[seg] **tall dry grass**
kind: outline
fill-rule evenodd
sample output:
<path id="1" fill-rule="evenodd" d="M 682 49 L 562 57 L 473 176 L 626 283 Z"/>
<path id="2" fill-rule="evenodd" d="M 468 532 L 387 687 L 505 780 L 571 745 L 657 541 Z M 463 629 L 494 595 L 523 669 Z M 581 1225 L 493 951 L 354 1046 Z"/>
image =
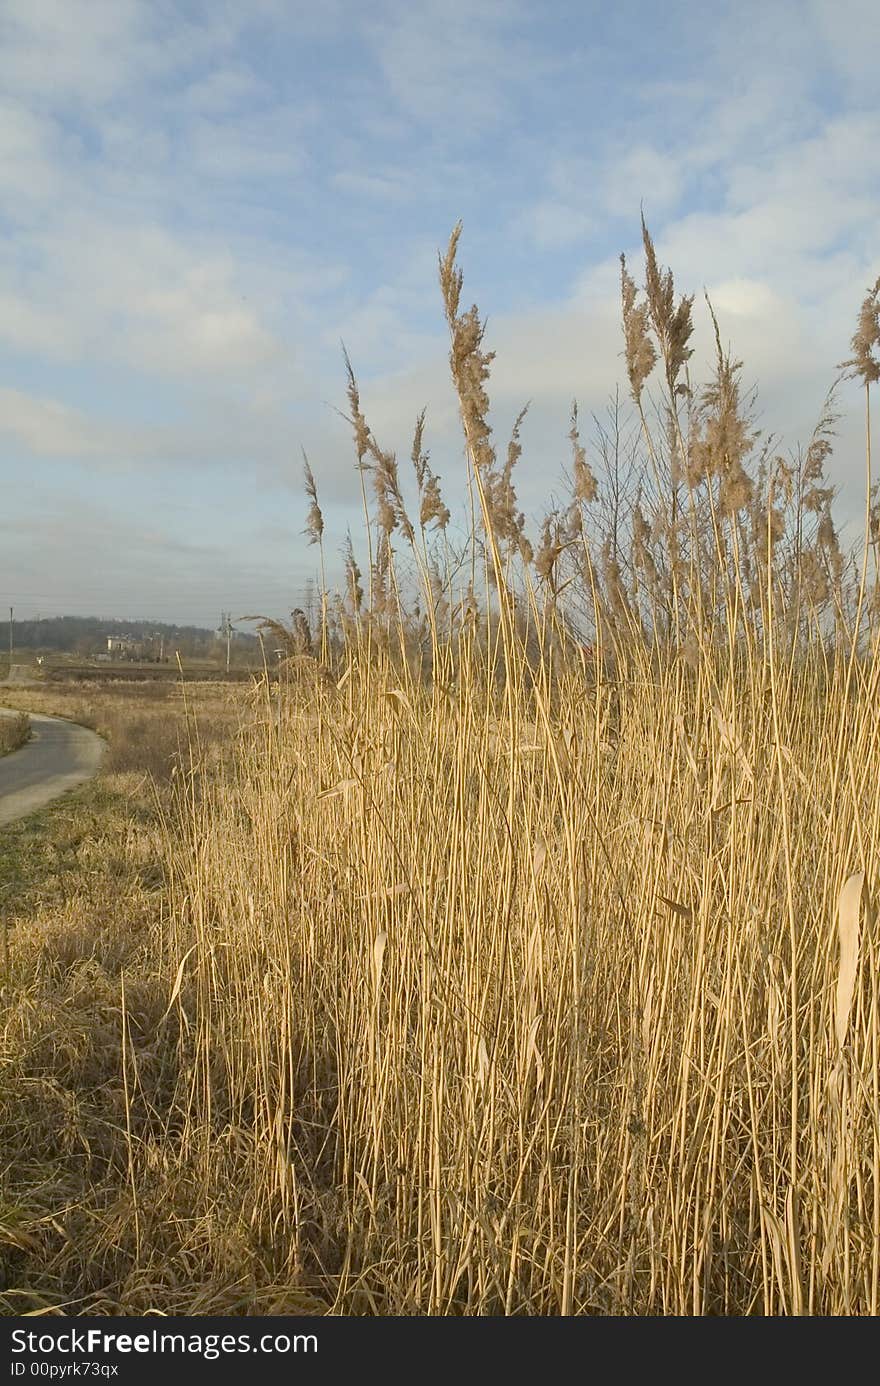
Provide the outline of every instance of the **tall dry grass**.
<path id="1" fill-rule="evenodd" d="M 686 379 L 691 299 L 677 300 L 646 231 L 646 296 L 622 269 L 625 342 L 639 461 L 634 491 L 588 453 L 572 411 L 572 493 L 530 542 L 514 489 L 520 429 L 500 462 L 487 420 L 490 357 L 477 309 L 461 310 L 456 234 L 440 270 L 466 441 L 473 524 L 467 544 L 457 549 L 418 421 L 412 452 L 419 506 L 410 522 L 396 458 L 373 439 L 351 369 L 349 399 L 369 542 L 366 579 L 349 542 L 346 594 L 322 598 L 319 634 L 297 613 L 292 629 L 269 625 L 290 652 L 280 682 L 253 693 L 222 764 L 207 767 L 196 736 L 159 808 L 168 894 L 131 958 L 106 965 L 100 1000 L 115 1075 L 100 1206 L 69 1247 L 18 1263 L 20 1279 L 48 1297 L 106 1309 L 397 1314 L 866 1314 L 880 1308 L 880 1095 L 876 890 L 880 824 L 879 664 L 871 568 L 842 554 L 830 512 L 828 409 L 807 453 L 785 462 L 756 452 L 733 361 L 719 345 L 714 381 L 701 393 Z M 877 291 L 853 358 L 870 402 Z M 310 537 L 324 538 L 317 487 L 309 468 Z M 661 403 L 651 406 L 645 381 L 659 367 Z"/>
<path id="2" fill-rule="evenodd" d="M 182 965 L 178 1021 L 195 1046 L 179 1099 L 189 1118 L 176 1158 L 212 1185 L 221 1148 L 243 1203 L 291 1275 L 346 1313 L 852 1313 L 877 1311 L 880 1268 L 877 943 L 865 891 L 844 884 L 855 871 L 875 877 L 880 831 L 877 662 L 849 688 L 846 664 L 817 658 L 798 670 L 706 660 L 697 669 L 639 661 L 597 687 L 574 675 L 513 702 L 487 684 L 464 649 L 455 688 L 400 686 L 391 668 L 354 666 L 343 687 L 292 693 L 278 734 L 270 719 L 242 757 L 235 780 L 214 784 L 187 815 L 188 841 L 174 846 L 175 896 L 165 969 Z M 841 965 L 836 914 L 842 897 L 851 937 L 862 906 L 858 962 Z"/>
<path id="3" fill-rule="evenodd" d="M 788 461 L 757 455 L 738 383 L 740 366 L 718 344 L 715 377 L 701 394 L 686 379 L 692 299 L 678 300 L 645 228 L 645 301 L 623 267 L 626 356 L 648 478 L 630 500 L 626 558 L 584 519 L 600 492 L 572 413 L 572 505 L 549 516 L 537 550 L 529 543 L 513 486 L 521 418 L 501 464 L 487 422 L 490 356 L 476 308 L 462 312 L 456 233 L 440 267 L 474 508 L 470 580 L 456 602 L 424 532 L 443 504 L 416 426 L 420 524 L 409 522 L 395 460 L 371 435 L 349 364 L 349 397 L 359 468 L 376 489 L 373 519 L 363 489 L 371 578 L 368 600 L 350 544 L 348 598 L 336 603 L 333 679 L 290 637 L 291 675 L 278 711 L 269 697 L 234 770 L 183 805 L 170 860 L 175 899 L 165 943 L 168 970 L 179 968 L 174 1007 L 194 1050 L 180 1098 L 188 1117 L 177 1157 L 211 1186 L 219 1155 L 275 1259 L 276 1271 L 344 1313 L 876 1313 L 880 1291 L 880 1081 L 876 921 L 870 904 L 880 845 L 880 666 L 866 563 L 847 564 L 831 518 L 829 406 L 806 454 Z M 875 288 L 848 362 L 869 391 L 878 333 Z M 662 443 L 652 433 L 644 381 L 659 362 L 666 396 Z M 413 644 L 401 550 L 421 581 L 421 643 Z M 587 652 L 561 590 L 579 577 L 590 642 Z M 309 470 L 310 535 L 322 538 L 317 491 Z"/>

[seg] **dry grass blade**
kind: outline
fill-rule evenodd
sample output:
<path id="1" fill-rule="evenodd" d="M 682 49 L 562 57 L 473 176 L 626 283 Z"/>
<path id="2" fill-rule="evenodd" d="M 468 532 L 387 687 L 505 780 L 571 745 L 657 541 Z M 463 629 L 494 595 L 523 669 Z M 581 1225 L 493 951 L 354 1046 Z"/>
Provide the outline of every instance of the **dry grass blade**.
<path id="1" fill-rule="evenodd" d="M 196 949 L 196 945 L 192 945 L 182 957 L 178 967 L 167 1007 L 161 1018 L 164 1021 L 170 1013 L 181 992 L 185 966 L 188 959 Z"/>
<path id="2" fill-rule="evenodd" d="M 693 910 L 689 907 L 671 898 L 662 895 L 658 895 L 658 900 L 670 910 L 673 914 L 687 922 L 693 921 Z"/>
<path id="3" fill-rule="evenodd" d="M 854 993 L 859 960 L 861 907 L 865 888 L 865 872 L 851 874 L 841 889 L 838 904 L 839 960 L 835 1010 L 835 1032 L 839 1049 L 845 1044 Z"/>
<path id="4" fill-rule="evenodd" d="M 374 988 L 377 996 L 380 990 L 384 959 L 388 938 L 386 931 L 380 931 L 375 938 L 372 950 L 371 960 Z"/>
<path id="5" fill-rule="evenodd" d="M 331 786 L 319 792 L 316 797 L 316 802 L 321 802 L 335 798 L 358 786 L 359 782 L 356 778 L 350 777 L 346 777 L 336 782 L 333 786 Z"/>
<path id="6" fill-rule="evenodd" d="M 532 866 L 535 877 L 539 876 L 543 870 L 547 859 L 547 844 L 542 835 L 535 838 L 532 855 Z"/>

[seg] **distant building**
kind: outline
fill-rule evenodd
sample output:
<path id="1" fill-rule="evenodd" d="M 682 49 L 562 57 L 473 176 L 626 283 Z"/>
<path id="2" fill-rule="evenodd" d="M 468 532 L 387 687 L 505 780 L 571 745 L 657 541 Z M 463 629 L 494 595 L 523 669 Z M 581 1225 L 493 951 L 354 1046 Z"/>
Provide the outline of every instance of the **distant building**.
<path id="1" fill-rule="evenodd" d="M 107 651 L 110 656 L 121 658 L 135 658 L 140 650 L 140 643 L 131 636 L 107 636 Z"/>

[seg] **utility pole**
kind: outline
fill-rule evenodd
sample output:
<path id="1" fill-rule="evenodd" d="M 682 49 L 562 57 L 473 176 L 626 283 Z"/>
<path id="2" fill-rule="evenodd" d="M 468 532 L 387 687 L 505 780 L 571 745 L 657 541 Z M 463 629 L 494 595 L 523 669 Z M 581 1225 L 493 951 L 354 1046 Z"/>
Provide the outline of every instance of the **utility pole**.
<path id="1" fill-rule="evenodd" d="M 13 630 L 14 608 L 11 604 L 9 610 L 10 615 L 9 624 L 9 668 L 11 673 L 13 654 Z"/>
<path id="2" fill-rule="evenodd" d="M 221 637 L 225 637 L 226 645 L 226 672 L 229 673 L 231 655 L 230 651 L 233 629 L 231 613 L 224 610 L 221 614 L 220 633 Z"/>

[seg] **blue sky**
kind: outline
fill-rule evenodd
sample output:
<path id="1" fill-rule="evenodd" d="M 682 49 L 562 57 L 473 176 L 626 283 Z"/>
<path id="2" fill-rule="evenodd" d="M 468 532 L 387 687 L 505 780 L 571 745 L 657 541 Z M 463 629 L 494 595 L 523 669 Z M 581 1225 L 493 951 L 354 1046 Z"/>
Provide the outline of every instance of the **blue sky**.
<path id="1" fill-rule="evenodd" d="M 489 316 L 494 424 L 502 437 L 527 398 L 520 499 L 535 520 L 566 467 L 570 399 L 588 416 L 622 381 L 616 255 L 637 250 L 640 203 L 682 291 L 710 291 L 724 333 L 760 390 L 761 425 L 790 447 L 808 435 L 852 333 L 859 301 L 880 270 L 880 21 L 876 5 L 859 0 L 667 5 L 458 1 L 299 4 L 297 0 L 0 0 L 0 602 L 23 614 L 73 612 L 216 623 L 220 610 L 283 612 L 300 599 L 316 558 L 303 539 L 300 447 L 310 452 L 333 548 L 357 521 L 358 493 L 347 429 L 332 407 L 345 405 L 339 341 L 344 338 L 359 376 L 366 413 L 381 443 L 407 456 L 415 413 L 427 404 L 432 458 L 453 501 L 464 469 L 436 277 L 436 252 L 461 216 L 465 294 Z M 861 410 L 855 387 L 846 388 L 834 471 L 844 519 L 859 513 Z M 698 369 L 710 342 L 702 314 L 696 337 Z"/>

